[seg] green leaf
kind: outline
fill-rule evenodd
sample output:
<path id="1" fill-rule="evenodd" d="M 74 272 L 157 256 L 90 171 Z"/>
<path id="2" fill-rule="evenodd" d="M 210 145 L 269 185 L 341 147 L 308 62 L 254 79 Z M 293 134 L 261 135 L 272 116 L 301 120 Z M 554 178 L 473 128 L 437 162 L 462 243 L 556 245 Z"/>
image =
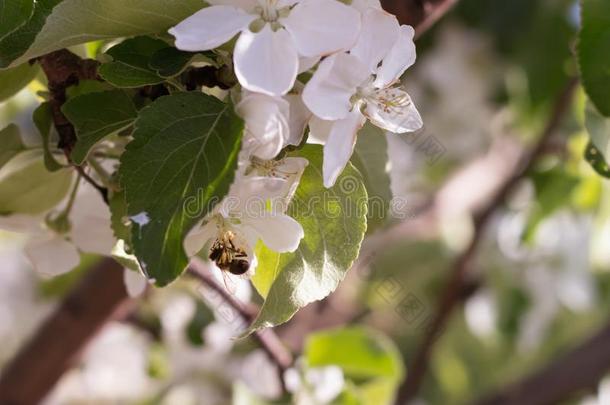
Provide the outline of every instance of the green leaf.
<path id="1" fill-rule="evenodd" d="M 95 144 L 107 136 L 114 134 L 130 126 L 135 120 L 137 116 L 137 111 L 130 97 L 122 89 L 104 92 L 90 93 L 75 97 L 67 101 L 62 107 L 62 111 L 75 128 L 77 140 L 71 153 L 72 160 L 77 164 L 82 164 Z"/>
<path id="2" fill-rule="evenodd" d="M 191 61 L 197 54 L 179 50 L 173 47 L 167 47 L 157 51 L 152 55 L 148 66 L 155 71 L 160 76 L 166 78 L 172 77 L 178 75 L 188 66 Z"/>
<path id="3" fill-rule="evenodd" d="M 392 198 L 392 194 L 390 186 L 390 178 L 386 169 L 389 159 L 387 150 L 388 146 L 384 131 L 368 122 L 359 133 L 354 151 L 351 161 L 363 176 L 364 183 L 369 196 L 367 218 L 367 232 L 371 232 L 378 228 L 386 223 L 389 215 L 389 203 Z"/>
<path id="4" fill-rule="evenodd" d="M 26 86 L 34 79 L 40 69 L 37 64 L 30 65 L 28 62 L 15 67 L 4 70 L 0 70 L 0 102 L 6 100 L 16 94 Z"/>
<path id="5" fill-rule="evenodd" d="M 107 54 L 113 57 L 113 61 L 102 65 L 98 70 L 101 77 L 115 86 L 126 88 L 157 84 L 163 82 L 164 78 L 160 77 L 149 65 L 152 57 L 156 52 L 167 47 L 167 45 L 164 41 L 143 36 L 134 38 L 128 39 L 108 50 Z"/>
<path id="6" fill-rule="evenodd" d="M 352 395 L 360 398 L 362 404 L 369 405 L 380 405 L 392 403 L 395 390 L 405 373 L 403 363 L 399 352 L 392 342 L 382 334 L 365 329 L 354 327 L 312 334 L 307 339 L 304 351 L 304 356 L 308 367 L 338 366 L 343 370 L 344 376 L 355 384 Z"/>
<path id="7" fill-rule="evenodd" d="M 582 14 L 582 28 L 579 36 L 578 57 L 583 85 L 588 95 L 599 111 L 605 116 L 610 116 L 610 51 L 610 3 L 606 0 L 586 0 L 581 2 Z"/>
<path id="8" fill-rule="evenodd" d="M 585 110 L 585 125 L 590 137 L 590 141 L 585 150 L 585 158 L 591 165 L 597 173 L 605 177 L 610 178 L 610 170 L 608 164 L 608 159 L 610 156 L 610 118 L 603 117 L 595 108 L 591 103 L 587 103 Z"/>
<path id="9" fill-rule="evenodd" d="M 0 169 L 11 159 L 18 153 L 24 150 L 26 148 L 23 144 L 19 129 L 15 124 L 10 124 L 5 128 L 0 131 Z"/>
<path id="10" fill-rule="evenodd" d="M 288 208 L 288 214 L 297 220 L 303 227 L 305 235 L 296 252 L 278 255 L 260 244 L 257 249 L 258 267 L 252 280 L 259 293 L 266 299 L 259 314 L 251 327 L 250 331 L 280 324 L 289 320 L 298 309 L 314 301 L 321 300 L 336 289 L 358 255 L 363 237 L 366 230 L 367 194 L 361 175 L 350 163 L 345 169 L 334 187 L 327 189 L 323 187 L 322 170 L 322 147 L 315 145 L 307 145 L 298 154 L 308 159 L 309 163 L 302 177 L 293 199 Z"/>
<path id="11" fill-rule="evenodd" d="M 171 27 L 202 8 L 204 3 L 198 0 L 39 0 L 35 4 L 34 14 L 27 23 L 0 41 L 0 67 L 19 64 L 52 51 L 95 40 L 127 37 L 160 33 L 164 33 Z"/>
<path id="12" fill-rule="evenodd" d="M 0 169 L 0 213 L 5 214 L 17 213 L 30 214 L 39 214 L 52 208 L 60 202 L 68 193 L 74 172 L 66 170 L 50 173 L 45 167 L 40 151 L 33 150 L 21 152 Z"/>
<path id="13" fill-rule="evenodd" d="M 28 21 L 34 10 L 34 0 L 0 0 L 0 39 L 15 30 Z"/>
<path id="14" fill-rule="evenodd" d="M 121 158 L 120 178 L 126 194 L 128 213 L 132 220 L 132 241 L 135 253 L 143 269 L 161 286 L 168 284 L 181 274 L 187 264 L 187 258 L 182 245 L 185 235 L 197 221 L 212 209 L 212 202 L 218 201 L 226 194 L 233 179 L 243 130 L 243 121 L 235 115 L 231 106 L 203 93 L 177 93 L 160 98 L 142 110 L 135 124 L 134 139 L 127 147 Z M 184 209 L 185 202 L 196 199 L 201 212 L 187 214 Z"/>
<path id="15" fill-rule="evenodd" d="M 50 143 L 52 131 L 53 130 L 51 108 L 49 102 L 44 102 L 33 111 L 33 121 L 42 139 L 43 155 L 45 167 L 52 172 L 59 170 L 64 167 L 64 166 L 57 161 L 50 149 Z"/>

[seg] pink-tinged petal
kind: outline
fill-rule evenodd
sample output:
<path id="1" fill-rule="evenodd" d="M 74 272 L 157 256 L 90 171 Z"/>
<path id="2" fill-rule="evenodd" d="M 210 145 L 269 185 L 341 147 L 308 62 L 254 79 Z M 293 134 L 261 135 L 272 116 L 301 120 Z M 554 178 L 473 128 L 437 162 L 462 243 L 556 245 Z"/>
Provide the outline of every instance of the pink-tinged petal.
<path id="1" fill-rule="evenodd" d="M 416 48 L 413 40 L 415 32 L 411 26 L 405 25 L 400 26 L 400 35 L 392 48 L 382 61 L 382 63 L 378 70 L 375 82 L 375 86 L 379 88 L 385 87 L 397 81 L 407 68 L 413 65 L 416 59 Z"/>
<path id="2" fill-rule="evenodd" d="M 388 53 L 399 36 L 399 24 L 396 17 L 382 10 L 368 8 L 362 15 L 362 27 L 360 34 L 356 43 L 350 52 L 361 60 L 362 63 L 366 65 L 371 73 L 375 73 L 380 62 Z"/>
<path id="3" fill-rule="evenodd" d="M 320 60 L 322 58 L 319 56 L 314 56 L 312 57 L 300 57 L 299 60 L 299 67 L 298 72 L 299 74 L 307 71 L 314 67 Z"/>
<path id="4" fill-rule="evenodd" d="M 47 237 L 36 238 L 27 243 L 24 249 L 26 256 L 36 271 L 43 276 L 48 277 L 52 277 L 69 272 L 77 266 L 80 262 L 80 256 L 76 247 L 59 235 L 52 235 Z"/>
<path id="5" fill-rule="evenodd" d="M 298 248 L 300 241 L 304 236 L 304 232 L 300 223 L 287 215 L 281 214 L 265 213 L 257 218 L 253 217 L 249 218 L 244 222 L 243 226 L 252 229 L 269 249 L 273 250 L 279 253 L 290 252 L 294 251 Z"/>
<path id="6" fill-rule="evenodd" d="M 355 110 L 349 114 L 347 118 L 334 122 L 327 141 L 324 147 L 323 174 L 325 187 L 329 188 L 333 186 L 348 162 L 353 152 L 356 141 L 357 134 L 366 121 L 363 115 L 359 111 Z"/>
<path id="7" fill-rule="evenodd" d="M 410 97 L 404 90 L 397 88 L 379 89 L 375 94 L 375 100 L 368 100 L 365 108 L 364 113 L 371 122 L 381 128 L 396 133 L 414 132 L 418 130 L 424 125 L 421 117 Z"/>
<path id="8" fill-rule="evenodd" d="M 133 298 L 139 297 L 145 290 L 148 283 L 145 277 L 137 272 L 126 268 L 124 270 L 124 282 L 128 295 Z"/>
<path id="9" fill-rule="evenodd" d="M 307 143 L 324 145 L 328 139 L 331 130 L 335 121 L 329 120 L 323 120 L 314 116 L 313 116 L 309 123 L 309 134 L 307 139 Z"/>
<path id="10" fill-rule="evenodd" d="M 256 33 L 246 30 L 240 36 L 235 46 L 234 55 L 235 73 L 241 85 L 248 90 L 269 95 L 282 95 L 288 92 L 293 86 L 297 75 L 299 60 L 294 43 L 289 33 L 284 28 L 274 32 L 268 23 L 260 32 Z"/>
<path id="11" fill-rule="evenodd" d="M 323 56 L 348 49 L 355 44 L 360 28 L 360 12 L 336 0 L 303 0 L 294 7 L 288 16 L 280 21 L 293 37 L 300 55 L 305 56 Z"/>
<path id="12" fill-rule="evenodd" d="M 253 155 L 261 159 L 268 160 L 275 158 L 285 145 L 290 133 L 289 122 L 288 122 L 290 110 L 289 103 L 281 97 L 273 96 L 257 93 L 249 93 L 236 105 L 236 111 L 245 121 L 245 125 L 246 131 L 244 139 L 244 147 Z"/>
<path id="13" fill-rule="evenodd" d="M 352 107 L 351 98 L 356 92 L 358 87 L 370 76 L 368 69 L 353 55 L 342 53 L 327 57 L 319 64 L 318 68 L 303 90 L 303 100 L 306 106 L 318 117 L 327 120 L 343 119 L 348 115 Z"/>
<path id="14" fill-rule="evenodd" d="M 301 143 L 307 123 L 313 115 L 305 105 L 300 94 L 289 94 L 285 96 L 285 98 L 289 104 L 289 122 L 290 134 L 286 142 L 287 144 L 297 146 Z"/>
<path id="15" fill-rule="evenodd" d="M 189 51 L 201 51 L 213 49 L 225 43 L 241 31 L 246 29 L 256 16 L 245 12 L 242 10 L 232 6 L 219 5 L 205 8 L 187 18 L 174 27 L 168 32 L 176 38 L 175 45 L 178 49 Z"/>

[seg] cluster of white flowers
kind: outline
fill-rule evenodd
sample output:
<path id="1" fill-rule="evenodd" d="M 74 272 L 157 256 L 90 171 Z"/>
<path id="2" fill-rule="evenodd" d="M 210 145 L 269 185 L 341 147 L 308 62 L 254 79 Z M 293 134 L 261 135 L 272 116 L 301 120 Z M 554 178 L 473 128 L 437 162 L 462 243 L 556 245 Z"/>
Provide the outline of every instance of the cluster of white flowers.
<path id="1" fill-rule="evenodd" d="M 308 142 L 324 144 L 323 178 L 325 187 L 332 187 L 352 155 L 358 132 L 368 119 L 380 128 L 397 133 L 412 132 L 422 128 L 422 120 L 410 97 L 400 86 L 399 78 L 415 60 L 414 30 L 411 26 L 400 25 L 395 16 L 383 11 L 378 0 L 354 0 L 349 4 L 336 0 L 210 0 L 211 6 L 204 8 L 168 31 L 176 38 L 175 47 L 187 51 L 202 51 L 213 50 L 237 37 L 233 50 L 233 67 L 242 92 L 234 92 L 237 113 L 245 120 L 246 130 L 237 176 L 229 195 L 186 239 L 185 248 L 191 256 L 207 245 L 210 256 L 222 268 L 234 274 L 251 274 L 257 264 L 253 252 L 259 238 L 268 247 L 278 252 L 295 251 L 303 234 L 300 224 L 285 214 L 286 204 L 279 204 L 283 209 L 253 209 L 250 197 L 286 200 L 290 198 L 307 163 L 303 158 L 277 158 L 286 146 L 301 144 L 305 130 L 309 126 Z M 231 267 L 228 259 L 247 260 L 250 267 Z"/>

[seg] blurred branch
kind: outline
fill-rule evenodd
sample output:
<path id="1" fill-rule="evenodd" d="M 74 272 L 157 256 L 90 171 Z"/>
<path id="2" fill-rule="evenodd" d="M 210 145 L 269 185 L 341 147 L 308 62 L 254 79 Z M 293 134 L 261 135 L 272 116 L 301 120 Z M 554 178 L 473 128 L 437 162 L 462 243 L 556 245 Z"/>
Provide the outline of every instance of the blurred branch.
<path id="1" fill-rule="evenodd" d="M 66 371 L 75 365 L 81 352 L 104 324 L 111 320 L 123 317 L 132 307 L 133 301 L 129 299 L 123 283 L 123 268 L 109 257 L 98 262 L 70 294 L 66 296 L 51 316 L 43 323 L 30 340 L 7 366 L 0 377 L 0 404 L 13 405 L 26 405 L 40 403 Z"/>
<path id="2" fill-rule="evenodd" d="M 188 274 L 205 284 L 209 288 L 219 295 L 223 300 L 235 310 L 248 325 L 252 324 L 258 313 L 258 309 L 254 304 L 240 302 L 236 297 L 231 294 L 222 286 L 218 284 L 213 276 L 199 260 L 192 260 L 187 270 Z M 272 329 L 267 329 L 260 331 L 256 331 L 253 335 L 263 349 L 278 369 L 280 384 L 284 387 L 283 375 L 284 371 L 292 365 L 293 361 L 292 355 L 286 348 Z"/>
<path id="3" fill-rule="evenodd" d="M 460 301 L 460 294 L 466 281 L 466 277 L 472 266 L 477 250 L 492 216 L 503 204 L 512 193 L 520 182 L 527 174 L 537 160 L 544 152 L 549 141 L 558 129 L 562 120 L 567 114 L 577 83 L 577 79 L 572 79 L 566 87 L 556 102 L 547 123 L 536 144 L 530 151 L 523 153 L 515 167 L 515 171 L 505 178 L 493 196 L 474 216 L 474 229 L 473 236 L 468 246 L 456 259 L 450 269 L 450 279 L 441 296 L 436 313 L 430 325 L 427 329 L 420 347 L 416 353 L 412 365 L 408 368 L 409 372 L 408 377 L 401 386 L 396 401 L 397 405 L 405 404 L 416 397 L 428 367 L 428 361 L 438 336 L 442 332 L 454 309 Z"/>
<path id="4" fill-rule="evenodd" d="M 385 10 L 395 15 L 401 24 L 407 24 L 413 26 L 416 32 L 416 38 L 420 36 L 432 26 L 456 4 L 459 0 L 382 0 L 382 5 Z"/>
<path id="5" fill-rule="evenodd" d="M 578 347 L 559 358 L 537 372 L 513 384 L 497 393 L 488 396 L 476 402 L 477 405 L 542 405 L 558 403 L 572 395 L 587 390 L 593 391 L 599 382 L 610 369 L 610 324 L 607 324 L 604 328 Z"/>

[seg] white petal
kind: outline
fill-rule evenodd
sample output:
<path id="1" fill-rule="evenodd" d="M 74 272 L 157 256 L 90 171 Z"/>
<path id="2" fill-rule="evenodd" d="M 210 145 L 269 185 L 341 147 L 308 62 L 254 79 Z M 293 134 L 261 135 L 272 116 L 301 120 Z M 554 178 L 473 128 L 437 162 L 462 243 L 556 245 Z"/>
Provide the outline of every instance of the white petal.
<path id="1" fill-rule="evenodd" d="M 300 55 L 305 56 L 325 56 L 340 51 L 349 49 L 356 41 L 360 27 L 360 12 L 336 0 L 303 0 L 294 7 L 288 16 L 280 21 L 290 33 L 294 39 Z"/>
<path id="2" fill-rule="evenodd" d="M 27 243 L 24 249 L 26 256 L 36 271 L 40 274 L 46 277 L 52 277 L 69 272 L 77 266 L 80 262 L 80 256 L 75 246 L 58 235 L 54 235 L 44 238 L 36 238 Z"/>
<path id="3" fill-rule="evenodd" d="M 289 125 L 290 131 L 289 136 L 285 143 L 296 146 L 301 143 L 306 126 L 312 115 L 308 108 L 304 105 L 301 95 L 297 94 L 289 94 L 285 96 L 285 98 L 289 104 Z"/>
<path id="4" fill-rule="evenodd" d="M 415 31 L 411 26 L 403 25 L 400 28 L 400 35 L 392 48 L 382 61 L 382 63 L 378 70 L 375 82 L 375 86 L 379 88 L 386 87 L 399 79 L 406 69 L 413 65 L 416 59 L 416 51 L 415 44 L 413 40 Z"/>
<path id="5" fill-rule="evenodd" d="M 244 221 L 244 227 L 248 227 L 254 230 L 267 247 L 279 253 L 287 252 L 291 252 L 297 249 L 300 242 L 304 235 L 303 229 L 300 223 L 287 215 L 266 213 L 256 218 L 252 217 Z"/>
<path id="6" fill-rule="evenodd" d="M 362 28 L 356 44 L 349 52 L 358 57 L 362 63 L 366 65 L 371 73 L 376 72 L 379 63 L 388 53 L 399 37 L 399 24 L 396 17 L 382 10 L 370 8 L 362 14 Z"/>
<path id="7" fill-rule="evenodd" d="M 329 120 L 323 120 L 317 117 L 313 116 L 309 123 L 309 134 L 307 139 L 307 143 L 324 145 L 328 139 L 331 130 L 335 121 Z"/>
<path id="8" fill-rule="evenodd" d="M 240 36 L 235 46 L 234 55 L 235 73 L 241 85 L 249 90 L 270 95 L 282 95 L 286 93 L 293 87 L 297 74 L 299 61 L 294 43 L 288 32 L 283 29 L 273 32 L 268 23 L 260 32 L 256 33 L 246 30 Z"/>
<path id="9" fill-rule="evenodd" d="M 201 51 L 213 49 L 223 44 L 228 41 L 239 32 L 247 28 L 248 26 L 257 16 L 249 14 L 233 6 L 218 5 L 204 8 L 181 22 L 168 31 L 176 38 L 175 45 L 178 49 L 189 51 Z"/>
<path id="10" fill-rule="evenodd" d="M 203 248 L 207 242 L 215 238 L 217 234 L 218 230 L 215 221 L 210 221 L 205 224 L 201 226 L 196 227 L 191 230 L 184 239 L 183 246 L 188 257 L 194 256 L 196 254 Z"/>
<path id="11" fill-rule="evenodd" d="M 236 111 L 245 121 L 246 133 L 244 139 L 244 146 L 252 154 L 261 159 L 267 160 L 274 159 L 285 145 L 290 134 L 290 130 L 288 120 L 290 109 L 289 103 L 280 97 L 276 97 L 258 93 L 249 93 L 236 105 Z"/>
<path id="12" fill-rule="evenodd" d="M 359 111 L 355 110 L 349 114 L 347 118 L 334 122 L 327 141 L 324 147 L 323 174 L 325 187 L 329 188 L 333 186 L 352 155 L 355 144 L 358 131 L 364 125 L 365 119 Z"/>
<path id="13" fill-rule="evenodd" d="M 37 234 L 45 234 L 46 230 L 42 226 L 45 220 L 41 217 L 23 214 L 14 214 L 7 216 L 0 216 L 0 229 L 16 233 Z"/>
<path id="14" fill-rule="evenodd" d="M 367 9 L 372 8 L 380 10 L 382 9 L 381 4 L 379 0 L 354 0 L 351 2 L 351 6 L 364 13 Z"/>
<path id="15" fill-rule="evenodd" d="M 396 133 L 401 133 L 417 131 L 424 125 L 421 117 L 410 97 L 405 91 L 397 88 L 379 89 L 375 94 L 377 100 L 367 100 L 366 107 L 364 113 L 372 123 L 381 128 Z"/>
<path id="16" fill-rule="evenodd" d="M 254 12 L 255 8 L 259 5 L 258 1 L 254 0 L 207 0 L 207 3 L 214 6 L 216 5 L 220 5 L 233 6 L 237 8 L 245 11 L 250 14 Z"/>
<path id="17" fill-rule="evenodd" d="M 303 95 L 303 102 L 317 117 L 328 120 L 344 119 L 348 114 L 352 106 L 350 99 L 356 92 L 358 87 L 370 76 L 368 69 L 353 55 L 343 53 L 328 57 L 320 63 L 317 70 L 304 88 Z"/>
<path id="18" fill-rule="evenodd" d="M 142 275 L 135 271 L 125 268 L 124 271 L 124 283 L 129 296 L 134 298 L 140 296 L 145 290 L 147 285 L 147 281 Z"/>

